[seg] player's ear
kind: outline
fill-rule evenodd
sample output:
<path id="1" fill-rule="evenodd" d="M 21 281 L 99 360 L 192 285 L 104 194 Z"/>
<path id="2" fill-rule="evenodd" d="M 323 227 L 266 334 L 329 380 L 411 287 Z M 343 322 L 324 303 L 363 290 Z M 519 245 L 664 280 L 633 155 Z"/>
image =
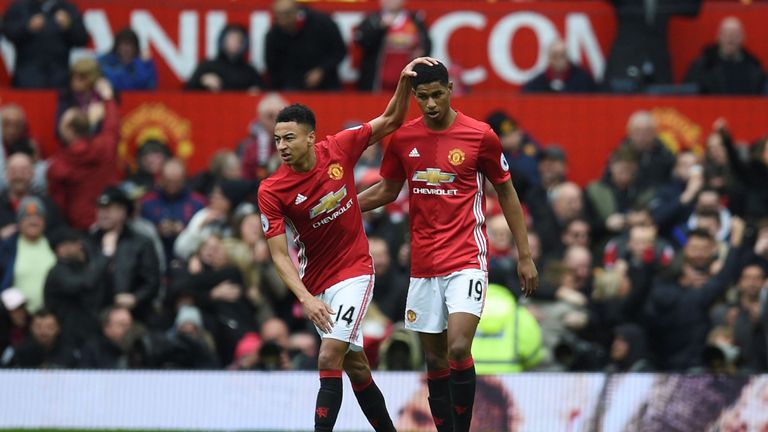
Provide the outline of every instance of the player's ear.
<path id="1" fill-rule="evenodd" d="M 453 82 L 451 81 L 449 81 L 447 86 L 449 94 L 452 93 L 453 87 Z"/>
<path id="2" fill-rule="evenodd" d="M 316 134 L 314 130 L 312 130 L 306 135 L 308 136 L 308 140 L 310 145 L 314 145 L 316 137 Z"/>

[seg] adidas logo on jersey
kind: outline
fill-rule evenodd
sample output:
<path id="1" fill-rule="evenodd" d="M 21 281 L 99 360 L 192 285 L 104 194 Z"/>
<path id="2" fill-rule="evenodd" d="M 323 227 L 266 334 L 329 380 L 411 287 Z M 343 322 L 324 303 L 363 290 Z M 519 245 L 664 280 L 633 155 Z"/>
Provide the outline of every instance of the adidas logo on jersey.
<path id="1" fill-rule="evenodd" d="M 414 158 L 416 157 L 420 157 L 420 155 L 417 149 L 415 147 L 410 151 L 409 156 L 410 157 Z"/>
<path id="2" fill-rule="evenodd" d="M 302 203 L 307 200 L 307 197 L 303 196 L 302 194 L 298 194 L 294 202 L 295 205 L 298 205 Z"/>

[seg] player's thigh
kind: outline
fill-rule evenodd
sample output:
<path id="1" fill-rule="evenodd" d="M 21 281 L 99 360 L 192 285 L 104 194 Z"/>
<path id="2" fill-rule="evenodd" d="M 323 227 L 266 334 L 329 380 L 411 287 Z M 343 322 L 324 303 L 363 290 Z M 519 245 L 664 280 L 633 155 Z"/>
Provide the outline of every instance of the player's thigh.
<path id="1" fill-rule="evenodd" d="M 362 320 L 370 303 L 373 293 L 374 275 L 366 275 L 345 280 L 336 284 L 317 297 L 329 304 L 334 313 L 331 317 L 334 326 L 329 334 L 318 331 L 323 339 L 329 338 L 349 343 L 349 349 L 355 351 L 361 351 L 363 347 L 363 338 L 361 328 Z"/>
<path id="2" fill-rule="evenodd" d="M 406 301 L 405 322 L 405 328 L 416 332 L 437 334 L 442 333 L 447 327 L 447 312 L 445 304 L 445 294 L 438 277 L 431 278 L 411 278 Z"/>

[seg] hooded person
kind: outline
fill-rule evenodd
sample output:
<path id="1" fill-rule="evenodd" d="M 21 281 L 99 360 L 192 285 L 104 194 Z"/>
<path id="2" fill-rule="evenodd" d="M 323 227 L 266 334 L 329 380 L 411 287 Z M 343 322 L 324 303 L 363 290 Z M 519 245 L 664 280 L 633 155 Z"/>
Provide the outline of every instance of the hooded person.
<path id="1" fill-rule="evenodd" d="M 103 74 L 112 84 L 115 91 L 134 90 L 154 90 L 157 86 L 157 78 L 156 65 L 152 59 L 142 54 L 140 47 L 138 35 L 130 28 L 125 28 L 117 32 L 112 50 L 98 58 L 99 65 Z"/>
<path id="2" fill-rule="evenodd" d="M 653 370 L 649 360 L 650 355 L 644 330 L 639 325 L 627 323 L 617 326 L 614 331 L 614 337 L 610 352 L 610 362 L 606 369 L 607 371 L 616 372 L 645 372 Z"/>
<path id="3" fill-rule="evenodd" d="M 213 92 L 233 90 L 240 90 L 259 89 L 264 87 L 260 75 L 248 61 L 246 57 L 249 50 L 249 39 L 247 31 L 243 26 L 231 24 L 223 28 L 218 41 L 218 55 L 213 59 L 200 63 L 185 86 L 186 90 L 207 90 Z"/>

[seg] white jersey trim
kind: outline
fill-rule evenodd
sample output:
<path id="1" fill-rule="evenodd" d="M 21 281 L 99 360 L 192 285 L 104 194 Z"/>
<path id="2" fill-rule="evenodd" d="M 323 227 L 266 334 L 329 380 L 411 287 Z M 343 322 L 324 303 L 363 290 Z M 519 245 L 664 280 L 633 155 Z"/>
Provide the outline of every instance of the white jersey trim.
<path id="1" fill-rule="evenodd" d="M 483 212 L 484 186 L 485 177 L 480 172 L 476 173 L 477 189 L 474 200 L 473 211 L 476 222 L 473 233 L 478 249 L 478 259 L 481 270 L 488 271 L 486 259 L 487 253 L 487 239 L 483 234 L 482 228 L 485 222 L 485 216 Z"/>
<path id="2" fill-rule="evenodd" d="M 299 269 L 299 275 L 302 280 L 305 274 L 306 268 L 308 263 L 308 259 L 306 255 L 306 248 L 303 242 L 300 241 L 300 234 L 291 219 L 285 217 L 285 221 L 292 231 L 293 232 L 294 242 L 299 248 L 298 253 Z"/>

